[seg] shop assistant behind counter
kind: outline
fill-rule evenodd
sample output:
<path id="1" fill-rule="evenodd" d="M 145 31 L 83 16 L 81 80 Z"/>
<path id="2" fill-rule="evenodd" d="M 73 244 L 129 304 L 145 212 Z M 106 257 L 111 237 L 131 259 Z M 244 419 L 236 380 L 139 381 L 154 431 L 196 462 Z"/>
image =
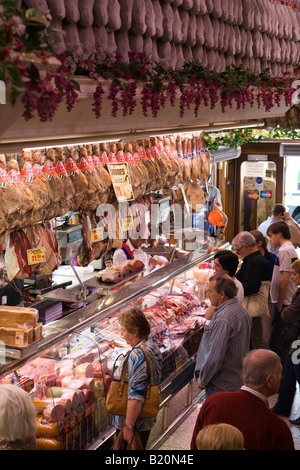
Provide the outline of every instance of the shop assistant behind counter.
<path id="1" fill-rule="evenodd" d="M 118 265 L 126 261 L 132 259 L 137 259 L 143 262 L 145 266 L 146 273 L 148 273 L 155 267 L 159 267 L 163 266 L 168 263 L 167 259 L 163 257 L 154 257 L 144 251 L 142 247 L 146 240 L 142 238 L 129 238 L 122 244 L 122 247 L 116 250 L 113 256 L 113 264 Z"/>

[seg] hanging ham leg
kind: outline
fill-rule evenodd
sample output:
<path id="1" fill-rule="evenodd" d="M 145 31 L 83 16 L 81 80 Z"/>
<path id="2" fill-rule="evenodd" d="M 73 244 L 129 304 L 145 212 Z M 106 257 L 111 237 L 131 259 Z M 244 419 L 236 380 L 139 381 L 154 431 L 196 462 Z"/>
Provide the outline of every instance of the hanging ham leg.
<path id="1" fill-rule="evenodd" d="M 5 252 L 5 260 L 7 271 L 7 276 L 9 281 L 11 281 L 15 278 L 23 279 L 31 276 L 32 272 L 31 266 L 28 265 L 27 254 L 27 250 L 31 249 L 31 245 L 26 234 L 23 230 L 16 230 L 18 231 L 11 232 L 7 238 L 7 244 Z"/>
<path id="2" fill-rule="evenodd" d="M 22 187 L 15 181 L 11 179 L 6 169 L 6 163 L 5 156 L 1 154 L 0 169 L 0 203 L 1 211 L 4 215 L 8 230 L 14 230 L 25 226 L 29 219 L 33 208 L 33 199 L 32 194 L 22 191 Z"/>
<path id="3" fill-rule="evenodd" d="M 89 218 L 87 214 L 79 214 L 79 222 L 82 226 L 82 238 L 83 238 L 78 255 L 77 256 L 77 261 L 80 266 L 88 266 L 94 258 L 95 255 L 92 242 L 91 233 L 91 228 Z"/>

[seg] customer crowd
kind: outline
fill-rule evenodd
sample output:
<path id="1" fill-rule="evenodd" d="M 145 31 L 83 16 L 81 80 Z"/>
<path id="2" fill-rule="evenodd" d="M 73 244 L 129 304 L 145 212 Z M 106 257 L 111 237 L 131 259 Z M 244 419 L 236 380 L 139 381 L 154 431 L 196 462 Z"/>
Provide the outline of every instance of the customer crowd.
<path id="1" fill-rule="evenodd" d="M 273 209 L 272 216 L 260 226 L 263 231 L 241 232 L 232 239 L 232 250 L 216 250 L 214 257 L 215 274 L 209 279 L 208 296 L 211 304 L 205 315 L 206 320 L 196 359 L 194 378 L 200 389 L 205 390 L 205 398 L 196 420 L 190 446 L 191 450 L 294 450 L 294 442 L 290 429 L 282 417 L 290 417 L 297 383 L 300 384 L 300 263 L 297 256 L 298 239 L 294 231 L 300 229 L 291 219 L 282 205 L 276 204 Z M 112 414 L 117 437 L 114 449 L 120 449 L 135 443 L 132 448 L 145 449 L 151 430 L 154 425 L 158 406 L 153 414 L 143 416 L 147 386 L 158 387 L 162 373 L 162 357 L 159 347 L 150 338 L 150 324 L 142 311 L 136 308 L 121 312 L 118 318 L 122 336 L 131 349 L 114 370 L 113 381 L 118 381 L 124 375 L 128 390 L 124 409 Z M 0 385 L 0 449 L 30 449 L 35 447 L 36 417 L 35 409 L 27 393 L 14 385 Z M 268 398 L 278 393 L 278 399 L 272 411 L 269 407 Z M 300 417 L 290 422 L 300 426 Z"/>
<path id="2" fill-rule="evenodd" d="M 297 381 L 300 385 L 299 347 L 300 343 L 300 266 L 296 249 L 300 242 L 300 229 L 281 204 L 275 204 L 271 217 L 252 232 L 240 232 L 233 238 L 231 257 L 235 253 L 240 258 L 239 265 L 234 272 L 224 269 L 222 259 L 230 251 L 220 250 L 214 255 L 216 276 L 211 277 L 208 293 L 212 306 L 208 309 L 207 322 L 198 352 L 195 370 L 195 378 L 200 388 L 205 388 L 205 399 L 196 421 L 191 443 L 192 450 L 225 448 L 255 450 L 294 450 L 294 443 L 289 427 L 281 417 L 290 417 Z M 244 298 L 241 306 L 237 299 L 237 290 L 230 295 L 225 287 L 229 282 L 235 279 L 242 283 Z M 217 428 L 211 427 L 221 423 L 232 427 L 224 440 L 224 434 Z M 273 410 L 269 409 L 268 398 L 278 393 L 278 400 Z M 239 440 L 236 431 L 242 432 L 243 441 Z M 290 423 L 300 425 L 300 417 Z M 206 441 L 211 436 L 210 446 Z M 265 330 L 267 324 L 270 328 Z"/>

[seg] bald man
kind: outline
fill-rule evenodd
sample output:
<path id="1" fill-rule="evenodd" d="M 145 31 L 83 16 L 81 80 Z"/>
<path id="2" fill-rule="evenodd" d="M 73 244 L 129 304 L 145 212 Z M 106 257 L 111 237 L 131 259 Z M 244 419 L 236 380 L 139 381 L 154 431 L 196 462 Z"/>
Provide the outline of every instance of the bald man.
<path id="1" fill-rule="evenodd" d="M 243 362 L 243 385 L 238 392 L 218 392 L 206 399 L 200 410 L 195 426 L 191 442 L 191 450 L 197 450 L 196 437 L 200 429 L 214 423 L 226 423 L 236 427 L 241 431 L 244 437 L 246 450 L 295 450 L 291 432 L 287 424 L 268 407 L 268 398 L 278 392 L 282 374 L 282 368 L 279 356 L 272 351 L 265 349 L 255 349 L 246 355 Z"/>

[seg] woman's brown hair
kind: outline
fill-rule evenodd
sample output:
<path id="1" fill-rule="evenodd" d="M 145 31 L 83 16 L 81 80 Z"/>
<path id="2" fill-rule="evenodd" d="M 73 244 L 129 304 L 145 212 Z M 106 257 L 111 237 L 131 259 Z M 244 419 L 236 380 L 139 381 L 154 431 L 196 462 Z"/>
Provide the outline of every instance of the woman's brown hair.
<path id="1" fill-rule="evenodd" d="M 294 270 L 297 274 L 300 274 L 300 260 L 296 260 L 291 264 L 290 269 Z"/>
<path id="2" fill-rule="evenodd" d="M 133 308 L 128 310 L 121 313 L 118 318 L 119 324 L 125 328 L 129 333 L 134 333 L 137 329 L 139 338 L 145 338 L 149 336 L 151 330 L 150 325 L 144 313 L 139 308 Z"/>

